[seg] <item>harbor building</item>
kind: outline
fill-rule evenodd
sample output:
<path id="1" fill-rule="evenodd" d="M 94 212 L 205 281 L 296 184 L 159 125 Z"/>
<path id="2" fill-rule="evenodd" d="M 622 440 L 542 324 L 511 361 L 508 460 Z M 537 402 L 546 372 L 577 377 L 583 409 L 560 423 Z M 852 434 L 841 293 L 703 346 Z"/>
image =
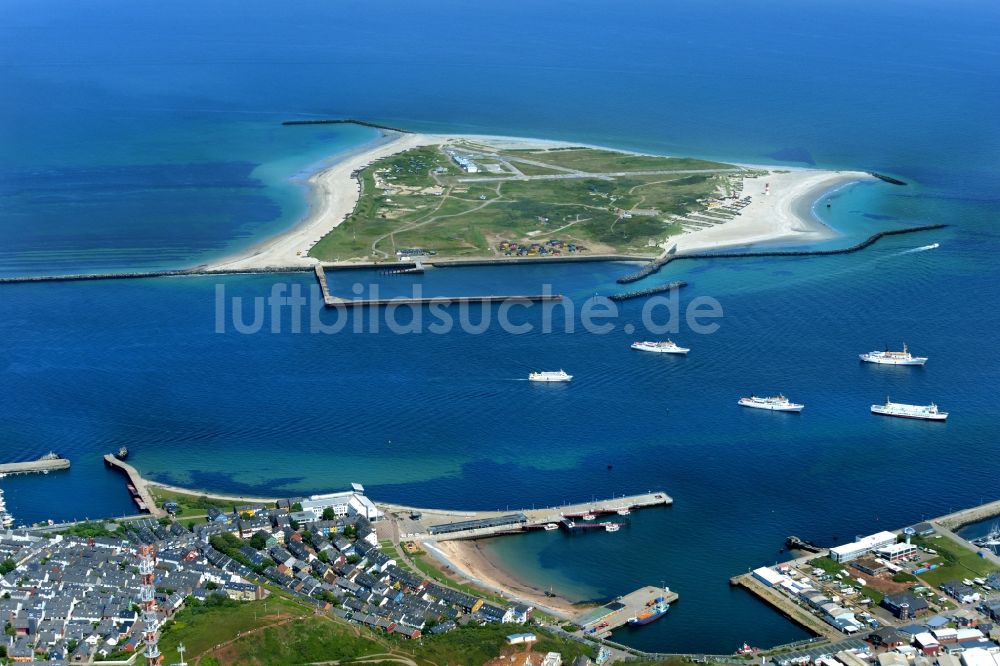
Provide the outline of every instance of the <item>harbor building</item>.
<path id="1" fill-rule="evenodd" d="M 850 561 L 889 545 L 896 543 L 897 537 L 893 532 L 883 531 L 875 534 L 859 538 L 854 542 L 835 547 L 830 549 L 830 558 L 841 563 Z"/>
<path id="2" fill-rule="evenodd" d="M 313 495 L 301 502 L 302 508 L 302 513 L 313 514 L 316 520 L 320 519 L 325 509 L 332 508 L 336 517 L 355 516 L 362 516 L 370 522 L 377 522 L 383 515 L 371 500 L 364 495 L 364 487 L 360 484 L 352 483 L 352 490 L 326 494 Z"/>
<path id="3" fill-rule="evenodd" d="M 875 552 L 879 557 L 890 562 L 894 562 L 912 557 L 918 554 L 918 549 L 915 545 L 908 543 L 895 543 L 879 548 Z"/>

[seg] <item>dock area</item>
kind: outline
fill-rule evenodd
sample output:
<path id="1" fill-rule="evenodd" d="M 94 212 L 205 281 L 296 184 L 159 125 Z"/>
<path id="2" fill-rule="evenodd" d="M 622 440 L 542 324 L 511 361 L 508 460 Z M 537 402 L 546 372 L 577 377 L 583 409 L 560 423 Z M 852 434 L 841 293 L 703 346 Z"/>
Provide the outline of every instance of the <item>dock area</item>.
<path id="1" fill-rule="evenodd" d="M 606 524 L 596 520 L 603 516 L 627 516 L 633 511 L 645 508 L 672 505 L 673 499 L 661 490 L 641 494 L 617 496 L 607 499 L 550 507 L 503 511 L 451 511 L 426 509 L 384 504 L 378 505 L 396 527 L 399 539 L 434 539 L 439 541 L 455 539 L 476 539 L 543 529 L 547 524 L 569 531 L 586 526 L 602 527 Z"/>
<path id="2" fill-rule="evenodd" d="M 9 474 L 48 473 L 52 471 L 65 470 L 70 468 L 70 461 L 51 452 L 33 461 L 17 462 L 12 463 L 0 464 L 0 473 L 5 475 Z"/>
<path id="3" fill-rule="evenodd" d="M 972 523 L 974 523 L 1000 516 L 1000 499 L 977 506 L 957 511 L 931 520 L 932 523 L 939 525 L 953 531 Z"/>
<path id="4" fill-rule="evenodd" d="M 835 628 L 776 590 L 762 584 L 753 577 L 751 573 L 731 577 L 730 583 L 735 586 L 743 587 L 789 619 L 816 635 L 834 641 L 843 639 L 844 635 L 841 631 Z M 811 553 L 810 558 L 819 556 Z"/>
<path id="5" fill-rule="evenodd" d="M 104 455 L 105 466 L 120 470 L 128 479 L 128 488 L 138 509 L 143 512 L 147 512 L 154 517 L 159 518 L 167 515 L 166 511 L 157 506 L 154 499 L 149 491 L 146 483 L 135 468 L 111 454 Z"/>
<path id="6" fill-rule="evenodd" d="M 639 614 L 652 608 L 660 597 L 666 604 L 675 604 L 679 599 L 679 594 L 665 587 L 645 586 L 601 606 L 584 611 L 573 620 L 574 624 L 578 625 L 586 635 L 598 638 L 609 636 L 613 630 L 628 623 L 629 619 L 639 616 Z"/>

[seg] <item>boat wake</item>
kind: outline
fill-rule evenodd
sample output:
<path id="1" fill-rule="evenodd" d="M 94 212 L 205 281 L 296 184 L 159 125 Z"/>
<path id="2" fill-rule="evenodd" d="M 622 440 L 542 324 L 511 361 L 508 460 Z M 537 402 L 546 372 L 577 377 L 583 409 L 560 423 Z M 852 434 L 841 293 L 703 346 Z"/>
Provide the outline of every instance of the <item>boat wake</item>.
<path id="1" fill-rule="evenodd" d="M 903 255 L 918 252 L 926 251 L 939 248 L 939 243 L 933 243 L 933 244 L 905 250 L 899 252 L 897 255 Z"/>

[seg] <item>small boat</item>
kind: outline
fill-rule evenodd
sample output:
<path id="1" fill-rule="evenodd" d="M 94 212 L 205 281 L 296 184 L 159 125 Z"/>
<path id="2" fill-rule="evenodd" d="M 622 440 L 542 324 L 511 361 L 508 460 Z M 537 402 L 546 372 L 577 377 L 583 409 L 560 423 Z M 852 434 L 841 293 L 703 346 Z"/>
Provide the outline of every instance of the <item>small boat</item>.
<path id="1" fill-rule="evenodd" d="M 923 420 L 943 421 L 947 419 L 948 413 L 939 410 L 938 406 L 933 403 L 925 406 L 921 405 L 914 405 L 899 403 L 893 403 L 887 398 L 885 403 L 881 405 L 871 405 L 871 412 L 875 414 L 905 418 Z"/>
<path id="2" fill-rule="evenodd" d="M 596 516 L 592 514 L 588 513 L 589 514 L 585 514 L 580 518 L 585 521 L 591 521 L 595 520 Z"/>
<path id="3" fill-rule="evenodd" d="M 630 514 L 630 509 L 626 508 L 622 508 L 617 510 L 617 514 L 623 516 L 631 515 Z"/>
<path id="4" fill-rule="evenodd" d="M 611 533 L 616 532 L 620 530 L 620 525 L 616 523 L 605 523 L 605 531 Z"/>
<path id="5" fill-rule="evenodd" d="M 760 649 L 756 647 L 753 647 L 746 643 L 744 643 L 736 652 L 735 654 L 740 656 L 751 655 L 758 653 Z"/>
<path id="6" fill-rule="evenodd" d="M 563 369 L 558 371 L 549 371 L 531 372 L 529 375 L 529 381 L 538 382 L 568 382 L 572 380 L 572 375 L 567 374 Z"/>
<path id="7" fill-rule="evenodd" d="M 779 394 L 778 396 L 768 397 L 758 397 L 754 395 L 740 398 L 738 404 L 742 406 L 773 411 L 794 412 L 801 412 L 805 405 L 790 402 L 785 396 Z"/>
<path id="8" fill-rule="evenodd" d="M 683 355 L 688 353 L 690 349 L 681 347 L 669 340 L 653 342 L 649 341 L 636 342 L 632 343 L 631 348 L 635 350 L 659 353 L 679 354 Z"/>
<path id="9" fill-rule="evenodd" d="M 929 358 L 925 357 L 915 357 L 910 353 L 906 344 L 904 343 L 902 351 L 874 351 L 867 353 L 859 354 L 860 361 L 878 364 L 916 366 L 923 366 Z"/>
<path id="10" fill-rule="evenodd" d="M 558 529 L 558 525 L 554 523 L 546 523 L 543 528 L 547 531 L 551 531 L 556 530 Z"/>

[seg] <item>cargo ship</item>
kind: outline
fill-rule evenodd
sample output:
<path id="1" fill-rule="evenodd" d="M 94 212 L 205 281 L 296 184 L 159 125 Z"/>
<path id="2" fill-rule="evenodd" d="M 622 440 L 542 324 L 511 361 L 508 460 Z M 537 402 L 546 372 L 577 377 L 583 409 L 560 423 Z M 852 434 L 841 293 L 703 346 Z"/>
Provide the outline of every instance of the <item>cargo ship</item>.
<path id="1" fill-rule="evenodd" d="M 915 357 L 910 353 L 905 343 L 902 351 L 874 351 L 858 355 L 861 361 L 871 363 L 891 365 L 921 366 L 925 364 L 928 359 L 927 357 Z"/>
<path id="2" fill-rule="evenodd" d="M 570 382 L 573 376 L 568 374 L 563 370 L 558 371 L 553 371 L 531 372 L 529 375 L 529 381 L 538 382 Z"/>
<path id="3" fill-rule="evenodd" d="M 628 619 L 627 624 L 635 626 L 643 626 L 651 623 L 663 617 L 669 611 L 670 605 L 666 603 L 664 597 L 656 597 L 655 603 L 650 607 L 635 616 Z"/>
<path id="4" fill-rule="evenodd" d="M 758 397 L 754 395 L 740 398 L 738 404 L 742 406 L 773 411 L 794 412 L 800 412 L 804 407 L 804 405 L 790 402 L 785 396 L 779 394 L 778 396 L 768 397 Z"/>
<path id="5" fill-rule="evenodd" d="M 645 341 L 632 343 L 631 348 L 635 350 L 658 353 L 681 354 L 687 354 L 691 349 L 681 347 L 669 340 L 655 342 Z"/>
<path id="6" fill-rule="evenodd" d="M 884 404 L 871 406 L 871 412 L 876 414 L 913 419 L 943 421 L 947 419 L 949 413 L 940 411 L 937 405 L 933 403 L 929 405 L 913 405 L 901 403 L 893 403 L 888 398 Z"/>

